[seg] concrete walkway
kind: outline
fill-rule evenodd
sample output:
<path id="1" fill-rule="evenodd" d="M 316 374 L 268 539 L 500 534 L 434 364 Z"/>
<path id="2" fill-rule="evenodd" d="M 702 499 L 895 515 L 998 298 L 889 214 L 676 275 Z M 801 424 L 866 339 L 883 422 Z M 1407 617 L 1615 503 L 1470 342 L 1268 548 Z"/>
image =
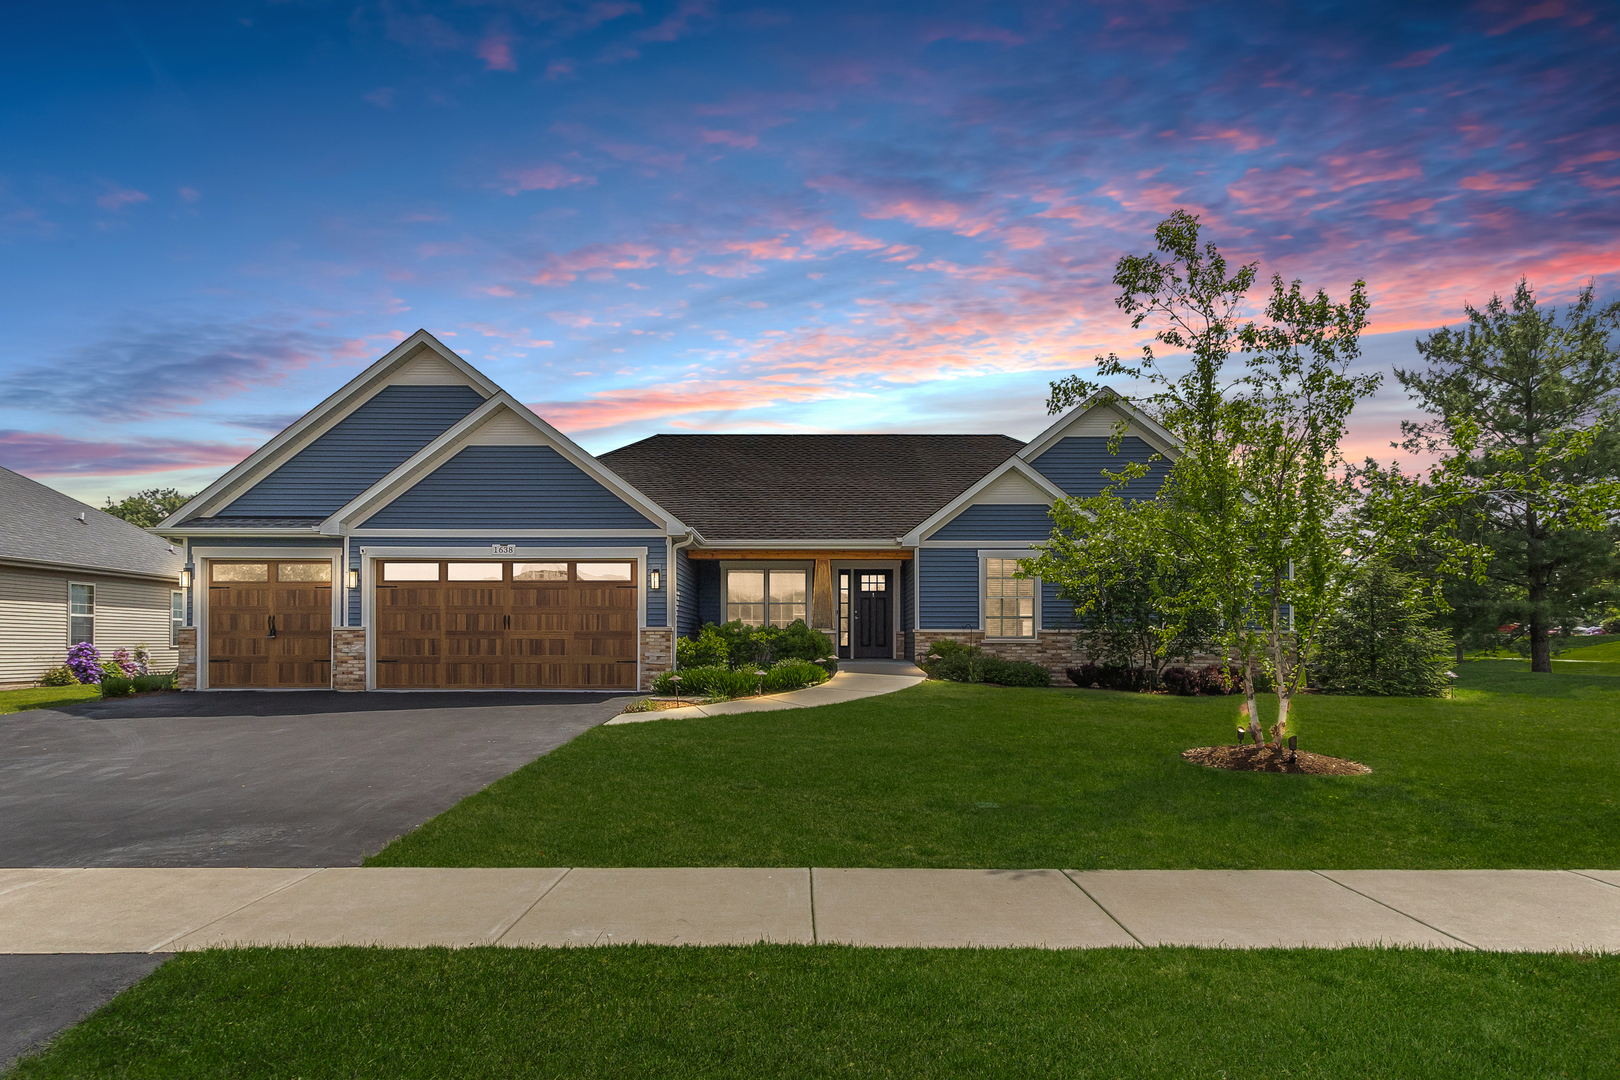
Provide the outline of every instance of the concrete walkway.
<path id="1" fill-rule="evenodd" d="M 606 724 L 624 724 L 658 720 L 801 708 L 845 702 L 890 693 L 916 685 L 925 679 L 924 672 L 906 661 L 855 662 L 841 662 L 841 668 L 828 682 L 796 691 L 650 712 L 623 713 L 609 720 Z"/>
<path id="2" fill-rule="evenodd" d="M 706 945 L 776 942 L 939 947 L 963 946 L 1077 948 L 1171 944 L 1229 948 L 1382 945 L 1521 951 L 1620 951 L 1620 871 L 1116 871 L 766 868 L 456 869 L 343 867 L 327 869 L 119 868 L 0 870 L 0 953 L 162 953 L 203 947 L 266 944 L 429 946 L 558 946 L 642 942 Z"/>

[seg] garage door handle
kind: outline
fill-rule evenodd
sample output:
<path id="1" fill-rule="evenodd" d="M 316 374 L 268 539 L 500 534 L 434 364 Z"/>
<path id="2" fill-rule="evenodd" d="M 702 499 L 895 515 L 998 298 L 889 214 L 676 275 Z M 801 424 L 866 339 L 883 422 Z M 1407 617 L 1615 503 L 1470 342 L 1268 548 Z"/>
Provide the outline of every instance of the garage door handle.
<path id="1" fill-rule="evenodd" d="M 268 616 L 268 638 L 274 638 L 277 636 L 276 622 L 275 615 Z"/>
<path id="2" fill-rule="evenodd" d="M 503 628 L 510 629 L 511 622 L 510 615 L 504 615 L 503 618 Z"/>

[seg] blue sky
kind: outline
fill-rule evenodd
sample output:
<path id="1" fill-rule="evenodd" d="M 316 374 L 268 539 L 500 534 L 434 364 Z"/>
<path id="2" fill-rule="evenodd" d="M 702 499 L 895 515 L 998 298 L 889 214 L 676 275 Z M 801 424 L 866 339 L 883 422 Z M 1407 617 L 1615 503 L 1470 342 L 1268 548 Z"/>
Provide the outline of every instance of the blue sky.
<path id="1" fill-rule="evenodd" d="M 1047 381 L 1139 342 L 1115 308 L 1109 274 L 1121 252 L 1145 250 L 1153 224 L 1177 206 L 1195 211 L 1228 253 L 1339 294 L 1364 276 L 1375 301 L 1367 367 L 1412 361 L 1411 339 L 1527 276 L 1546 300 L 1564 300 L 1592 277 L 1606 297 L 1620 284 L 1620 45 L 1614 6 L 1573 2 L 1454 4 L 730 4 L 718 1 L 225 3 L 35 5 L 11 19 L 0 68 L 0 303 L 11 344 L 0 361 L 0 462 L 94 502 L 154 483 L 196 490 L 420 325 L 594 451 L 662 430 L 1038 432 Z M 1405 405 L 1393 391 L 1366 407 L 1353 450 L 1385 443 Z"/>

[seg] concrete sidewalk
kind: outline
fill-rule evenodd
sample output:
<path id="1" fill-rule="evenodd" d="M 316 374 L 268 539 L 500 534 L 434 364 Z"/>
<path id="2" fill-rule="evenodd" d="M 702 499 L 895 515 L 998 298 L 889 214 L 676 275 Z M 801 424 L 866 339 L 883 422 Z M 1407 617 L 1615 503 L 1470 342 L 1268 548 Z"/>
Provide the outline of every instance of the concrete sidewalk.
<path id="1" fill-rule="evenodd" d="M 873 662 L 861 665 L 866 670 L 840 670 L 828 682 L 796 691 L 650 712 L 623 713 L 609 720 L 606 724 L 624 724 L 660 720 L 801 708 L 838 703 L 896 692 L 925 681 L 924 672 L 908 663 L 888 661 L 881 668 Z"/>
<path id="2" fill-rule="evenodd" d="M 1620 871 L 1117 871 L 763 868 L 459 869 L 345 867 L 324 869 L 109 868 L 0 870 L 0 953 L 163 953 L 216 945 L 558 946 L 643 942 L 704 945 L 776 942 L 939 947 L 964 946 L 1074 948 L 1170 944 L 1233 948 L 1386 945 L 1513 951 L 1620 951 Z"/>

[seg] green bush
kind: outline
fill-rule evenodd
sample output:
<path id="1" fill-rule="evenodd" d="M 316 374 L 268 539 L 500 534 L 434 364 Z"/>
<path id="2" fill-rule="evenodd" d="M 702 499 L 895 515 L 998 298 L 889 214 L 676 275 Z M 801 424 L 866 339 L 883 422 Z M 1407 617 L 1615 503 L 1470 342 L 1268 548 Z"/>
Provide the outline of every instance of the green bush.
<path id="1" fill-rule="evenodd" d="M 714 624 L 706 624 L 696 638 L 678 638 L 676 645 L 677 666 L 681 669 L 729 665 L 730 643 Z"/>
<path id="2" fill-rule="evenodd" d="M 975 683 L 990 683 L 1008 686 L 1044 687 L 1051 685 L 1051 674 L 1044 666 L 1030 662 L 1008 660 L 984 653 L 981 649 L 948 639 L 943 639 L 933 643 L 920 665 L 931 677 L 948 681 Z"/>
<path id="3" fill-rule="evenodd" d="M 176 672 L 135 676 L 133 680 L 135 692 L 170 691 L 176 689 Z"/>
<path id="4" fill-rule="evenodd" d="M 69 668 L 64 665 L 49 669 L 40 679 L 40 685 L 47 687 L 60 687 L 78 685 L 78 680 Z"/>
<path id="5" fill-rule="evenodd" d="M 104 674 L 100 684 L 102 699 L 109 698 L 128 696 L 134 692 L 135 688 L 134 680 L 118 675 Z"/>
<path id="6" fill-rule="evenodd" d="M 102 662 L 99 666 L 100 670 L 104 679 L 109 677 L 114 678 L 128 678 L 124 669 L 120 664 L 113 660 L 109 660 Z"/>
<path id="7" fill-rule="evenodd" d="M 697 638 L 681 638 L 676 645 L 677 664 L 681 669 L 725 665 L 738 669 L 767 667 L 781 660 L 802 660 L 816 662 L 832 657 L 834 652 L 831 642 L 826 635 L 807 626 L 802 619 L 786 627 L 752 627 L 738 621 L 721 624 L 705 624 Z"/>
<path id="8" fill-rule="evenodd" d="M 748 695 L 756 691 L 758 679 L 751 670 L 735 670 L 724 666 L 693 667 L 661 674 L 654 681 L 652 691 L 662 695 L 676 694 L 675 676 L 679 676 L 679 695 L 684 696 L 726 699 Z"/>
<path id="9" fill-rule="evenodd" d="M 823 667 L 811 661 L 798 659 L 780 660 L 768 670 L 764 680 L 764 689 L 766 693 L 777 693 L 795 690 L 819 684 L 826 681 L 829 676 Z"/>
<path id="10" fill-rule="evenodd" d="M 1447 670 L 1452 644 L 1450 636 L 1430 625 L 1430 611 L 1412 579 L 1382 563 L 1372 563 L 1357 577 L 1342 607 L 1324 627 L 1319 652 L 1311 673 L 1313 685 L 1324 692 L 1380 696 L 1441 696 L 1449 682 Z"/>

